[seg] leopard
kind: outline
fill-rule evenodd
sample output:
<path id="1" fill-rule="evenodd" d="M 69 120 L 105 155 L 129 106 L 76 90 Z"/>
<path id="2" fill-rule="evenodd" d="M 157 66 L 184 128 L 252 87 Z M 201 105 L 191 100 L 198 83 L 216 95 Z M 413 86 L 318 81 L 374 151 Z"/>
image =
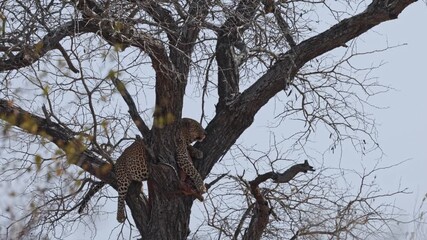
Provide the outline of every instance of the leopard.
<path id="1" fill-rule="evenodd" d="M 116 176 L 118 196 L 117 221 L 121 223 L 125 221 L 125 200 L 128 189 L 132 181 L 136 181 L 140 182 L 148 180 L 150 174 L 148 166 L 148 161 L 149 155 L 144 140 L 138 137 L 130 146 L 125 149 L 114 165 L 113 170 Z M 196 196 L 200 196 L 207 191 L 201 176 L 193 164 L 191 156 L 198 158 L 203 158 L 203 152 L 191 146 L 194 141 L 203 141 L 206 136 L 206 132 L 198 122 L 189 118 L 182 118 L 179 127 L 176 138 L 177 145 L 176 152 L 176 162 L 181 171 L 179 177 L 182 184 L 188 176 L 197 190 Z M 81 214 L 89 201 L 105 184 L 104 182 L 99 182 L 92 187 L 83 198 L 78 211 Z M 198 200 L 204 200 L 201 196 Z M 183 188 L 188 190 L 188 186 Z"/>
<path id="2" fill-rule="evenodd" d="M 206 132 L 200 124 L 196 121 L 192 119 L 188 118 L 184 118 L 181 122 L 180 131 L 178 132 L 177 141 L 176 159 L 178 167 L 186 174 L 181 174 L 181 182 L 184 182 L 186 175 L 190 178 L 195 185 L 196 188 L 199 193 L 202 194 L 206 192 L 206 188 L 202 178 L 198 171 L 194 166 L 192 161 L 191 156 L 197 156 L 198 158 L 202 158 L 203 152 L 195 148 L 189 148 L 192 142 L 196 141 L 200 142 L 204 140 L 206 136 Z"/>

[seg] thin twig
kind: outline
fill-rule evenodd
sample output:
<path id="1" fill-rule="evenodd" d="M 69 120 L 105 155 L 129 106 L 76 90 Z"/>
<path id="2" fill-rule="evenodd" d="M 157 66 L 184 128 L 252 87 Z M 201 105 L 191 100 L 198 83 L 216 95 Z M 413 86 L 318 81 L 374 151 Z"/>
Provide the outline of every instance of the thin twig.
<path id="1" fill-rule="evenodd" d="M 207 190 L 208 189 L 211 187 L 224 177 L 228 175 L 229 172 L 222 174 L 216 178 L 216 179 L 209 183 L 205 184 Z"/>

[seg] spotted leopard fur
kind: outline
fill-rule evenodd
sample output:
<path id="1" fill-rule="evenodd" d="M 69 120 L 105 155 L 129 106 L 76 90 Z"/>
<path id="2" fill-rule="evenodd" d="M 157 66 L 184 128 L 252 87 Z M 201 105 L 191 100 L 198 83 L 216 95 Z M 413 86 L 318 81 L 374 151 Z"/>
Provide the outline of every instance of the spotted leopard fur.
<path id="1" fill-rule="evenodd" d="M 132 181 L 138 181 L 140 182 L 148 179 L 149 175 L 149 169 L 147 165 L 148 154 L 142 139 L 138 139 L 128 147 L 117 160 L 114 169 L 116 175 L 118 190 L 118 199 L 117 220 L 120 222 L 124 222 L 125 218 L 125 199 L 129 186 Z M 192 163 L 191 156 L 195 156 L 197 158 L 202 158 L 204 153 L 199 150 L 194 148 L 189 144 L 195 141 L 202 141 L 205 137 L 205 131 L 197 121 L 187 118 L 183 118 L 180 123 L 180 130 L 177 136 L 177 150 L 176 152 L 177 164 L 180 168 L 194 183 L 199 193 L 202 194 L 206 192 L 206 188 L 200 175 Z M 84 197 L 79 208 L 78 212 L 82 213 L 85 207 L 90 200 L 105 184 L 104 181 L 93 186 Z"/>
<path id="2" fill-rule="evenodd" d="M 202 194 L 206 192 L 206 188 L 202 178 L 196 168 L 195 168 L 191 159 L 190 152 L 187 147 L 193 142 L 196 141 L 203 141 L 206 135 L 205 131 L 202 127 L 197 121 L 190 119 L 185 119 L 185 121 L 181 121 L 181 129 L 177 137 L 177 145 L 176 158 L 177 164 L 186 175 L 193 181 L 198 192 Z M 201 154 L 196 152 L 195 154 Z"/>
<path id="3" fill-rule="evenodd" d="M 117 218 L 118 222 L 125 222 L 125 200 L 128 189 L 132 181 L 136 181 L 141 182 L 148 179 L 149 173 L 147 164 L 148 154 L 145 148 L 144 143 L 142 139 L 138 139 L 133 143 L 129 147 L 125 149 L 121 156 L 117 160 L 115 166 L 115 172 L 117 180 L 118 201 Z"/>

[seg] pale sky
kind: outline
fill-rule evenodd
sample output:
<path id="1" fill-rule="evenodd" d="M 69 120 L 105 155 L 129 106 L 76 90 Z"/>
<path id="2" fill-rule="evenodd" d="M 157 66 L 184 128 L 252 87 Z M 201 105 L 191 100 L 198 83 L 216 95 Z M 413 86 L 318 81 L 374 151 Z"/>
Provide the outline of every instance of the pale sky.
<path id="1" fill-rule="evenodd" d="M 388 84 L 395 89 L 378 97 L 377 102 L 382 105 L 390 107 L 388 109 L 375 112 L 375 116 L 379 126 L 379 141 L 386 155 L 383 159 L 391 164 L 406 160 L 410 160 L 400 166 L 385 172 L 386 174 L 381 184 L 392 188 L 400 183 L 404 187 L 408 187 L 414 194 L 404 197 L 396 203 L 401 207 L 408 210 L 413 209 L 416 200 L 420 203 L 421 198 L 427 193 L 427 175 L 425 169 L 427 169 L 427 127 L 425 123 L 427 116 L 427 95 L 425 91 L 427 87 L 427 78 L 425 73 L 427 66 L 426 56 L 427 52 L 427 28 L 419 27 L 421 23 L 427 22 L 427 8 L 424 2 L 420 1 L 411 6 L 402 13 L 396 21 L 388 22 L 375 29 L 384 36 L 369 34 L 371 40 L 380 46 L 388 39 L 389 45 L 393 45 L 406 43 L 407 45 L 390 50 L 379 54 L 378 58 L 388 63 L 376 72 L 382 83 Z"/>

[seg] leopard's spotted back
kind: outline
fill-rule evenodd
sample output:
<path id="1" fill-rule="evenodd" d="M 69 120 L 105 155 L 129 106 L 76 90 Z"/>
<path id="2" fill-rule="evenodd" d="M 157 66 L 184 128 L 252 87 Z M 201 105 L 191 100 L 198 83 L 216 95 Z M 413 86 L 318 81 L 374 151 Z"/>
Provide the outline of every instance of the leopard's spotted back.
<path id="1" fill-rule="evenodd" d="M 132 181 L 136 181 L 141 182 L 148 179 L 149 173 L 147 162 L 148 158 L 148 154 L 142 139 L 138 139 L 133 143 L 129 147 L 125 149 L 121 156 L 117 160 L 115 166 L 115 172 L 117 180 L 118 192 L 118 199 L 117 220 L 122 223 L 125 219 L 125 200 L 128 189 Z"/>

